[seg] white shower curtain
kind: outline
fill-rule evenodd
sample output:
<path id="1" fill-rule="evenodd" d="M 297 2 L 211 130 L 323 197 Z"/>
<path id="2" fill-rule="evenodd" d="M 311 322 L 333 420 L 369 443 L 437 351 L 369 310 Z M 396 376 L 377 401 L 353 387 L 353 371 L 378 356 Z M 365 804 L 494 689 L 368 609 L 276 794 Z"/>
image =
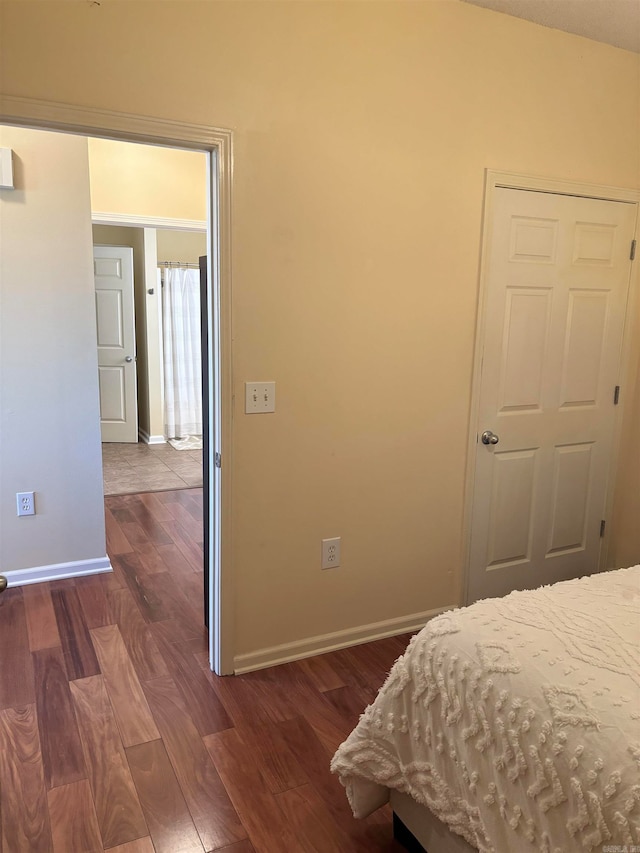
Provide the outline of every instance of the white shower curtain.
<path id="1" fill-rule="evenodd" d="M 200 311 L 200 286 L 198 269 L 168 268 L 165 272 L 162 294 L 165 430 L 166 439 L 181 438 L 202 434 L 201 338 Z"/>

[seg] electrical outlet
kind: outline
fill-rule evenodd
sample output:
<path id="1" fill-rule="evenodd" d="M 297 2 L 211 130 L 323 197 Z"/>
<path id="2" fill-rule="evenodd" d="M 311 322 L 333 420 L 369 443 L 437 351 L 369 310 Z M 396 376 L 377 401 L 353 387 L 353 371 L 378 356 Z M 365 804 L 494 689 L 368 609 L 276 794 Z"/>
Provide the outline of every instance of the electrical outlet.
<path id="1" fill-rule="evenodd" d="M 275 412 L 275 382 L 249 382 L 245 383 L 245 413 L 266 413 Z"/>
<path id="2" fill-rule="evenodd" d="M 340 566 L 340 548 L 341 540 L 339 536 L 334 538 L 324 539 L 322 541 L 322 569 L 328 569 Z"/>
<path id="3" fill-rule="evenodd" d="M 16 493 L 17 509 L 17 515 L 22 516 L 35 515 L 34 491 L 29 492 L 22 492 Z"/>

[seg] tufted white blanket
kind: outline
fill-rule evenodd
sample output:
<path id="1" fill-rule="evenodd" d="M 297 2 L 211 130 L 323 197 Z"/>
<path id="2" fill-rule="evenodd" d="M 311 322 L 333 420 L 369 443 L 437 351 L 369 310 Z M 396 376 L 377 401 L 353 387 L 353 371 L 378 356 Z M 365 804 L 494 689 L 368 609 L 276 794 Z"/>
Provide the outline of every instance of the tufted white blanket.
<path id="1" fill-rule="evenodd" d="M 405 654 L 398 659 L 374 703 L 366 709 L 355 729 L 334 755 L 331 766 L 344 785 L 355 817 L 364 817 L 388 800 L 389 788 L 408 793 L 478 850 L 496 853 L 569 853 L 573 851 L 640 850 L 640 565 L 478 603 L 434 618 L 410 643 Z"/>

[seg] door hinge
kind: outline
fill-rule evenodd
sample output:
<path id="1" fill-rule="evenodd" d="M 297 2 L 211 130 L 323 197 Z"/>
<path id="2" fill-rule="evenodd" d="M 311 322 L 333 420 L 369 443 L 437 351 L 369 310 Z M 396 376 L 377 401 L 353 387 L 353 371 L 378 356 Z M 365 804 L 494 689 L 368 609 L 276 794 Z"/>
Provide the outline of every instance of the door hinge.
<path id="1" fill-rule="evenodd" d="M 630 260 L 634 260 L 635 259 L 636 251 L 636 243 L 637 243 L 636 239 L 633 239 L 631 244 L 630 259 Z"/>
<path id="2" fill-rule="evenodd" d="M 606 522 L 605 520 L 601 520 L 600 527 L 600 538 L 604 537 L 605 532 Z"/>
<path id="3" fill-rule="evenodd" d="M 218 451 L 215 454 L 215 461 L 214 463 L 216 468 L 221 468 L 221 455 Z"/>
<path id="4" fill-rule="evenodd" d="M 616 384 L 614 392 L 614 405 L 618 405 L 619 403 L 620 391 L 620 386 Z"/>

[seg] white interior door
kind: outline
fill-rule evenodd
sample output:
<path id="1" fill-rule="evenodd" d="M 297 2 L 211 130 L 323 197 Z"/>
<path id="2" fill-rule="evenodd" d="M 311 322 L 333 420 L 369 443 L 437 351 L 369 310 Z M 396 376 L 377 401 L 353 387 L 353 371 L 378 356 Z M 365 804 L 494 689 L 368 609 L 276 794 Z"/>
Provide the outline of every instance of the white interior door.
<path id="1" fill-rule="evenodd" d="M 128 247 L 94 246 L 94 265 L 101 431 L 103 442 L 138 442 L 136 372 L 134 295 L 133 280 L 133 250 Z"/>
<path id="2" fill-rule="evenodd" d="M 488 259 L 471 533 L 468 602 L 591 573 L 598 567 L 616 412 L 615 399 L 630 273 L 630 250 L 636 214 L 636 204 L 512 189 L 496 188 Z"/>

